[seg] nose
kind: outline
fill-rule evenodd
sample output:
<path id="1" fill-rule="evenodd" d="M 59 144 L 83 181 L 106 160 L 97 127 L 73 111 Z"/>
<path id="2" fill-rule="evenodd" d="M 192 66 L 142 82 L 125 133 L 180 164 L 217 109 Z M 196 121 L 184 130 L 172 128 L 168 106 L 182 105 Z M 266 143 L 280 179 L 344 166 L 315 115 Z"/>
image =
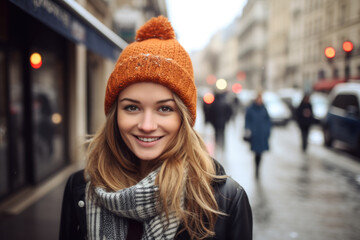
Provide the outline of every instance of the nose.
<path id="1" fill-rule="evenodd" d="M 150 132 L 156 130 L 157 126 L 156 120 L 156 116 L 150 111 L 145 111 L 140 120 L 138 124 L 138 128 L 143 131 L 146 132 Z"/>

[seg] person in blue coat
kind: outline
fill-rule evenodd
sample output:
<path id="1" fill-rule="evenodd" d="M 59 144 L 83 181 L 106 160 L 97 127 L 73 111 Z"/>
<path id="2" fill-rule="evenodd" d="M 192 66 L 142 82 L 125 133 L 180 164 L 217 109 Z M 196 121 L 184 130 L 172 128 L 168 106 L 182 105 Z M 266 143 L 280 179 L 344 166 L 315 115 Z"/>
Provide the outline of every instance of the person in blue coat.
<path id="1" fill-rule="evenodd" d="M 264 106 L 261 93 L 258 93 L 258 95 L 254 102 L 247 108 L 245 118 L 245 130 L 250 136 L 250 141 L 251 149 L 255 154 L 255 176 L 258 180 L 259 176 L 259 168 L 261 160 L 261 156 L 264 151 L 269 150 L 269 140 L 271 129 L 271 121 L 268 113 L 265 106 Z"/>

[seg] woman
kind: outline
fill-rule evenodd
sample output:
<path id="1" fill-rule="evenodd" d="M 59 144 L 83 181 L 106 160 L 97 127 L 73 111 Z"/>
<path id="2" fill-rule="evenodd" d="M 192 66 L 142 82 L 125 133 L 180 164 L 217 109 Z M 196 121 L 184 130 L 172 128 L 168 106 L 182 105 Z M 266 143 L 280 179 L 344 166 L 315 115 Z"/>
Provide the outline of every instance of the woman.
<path id="1" fill-rule="evenodd" d="M 255 176 L 257 180 L 259 177 L 259 171 L 261 159 L 261 156 L 263 152 L 269 149 L 269 143 L 268 143 L 270 135 L 271 127 L 271 121 L 268 113 L 263 103 L 262 94 L 259 92 L 254 102 L 247 108 L 245 118 L 245 131 L 250 134 L 250 139 L 251 149 L 255 154 Z"/>
<path id="2" fill-rule="evenodd" d="M 194 83 L 192 64 L 189 56 L 177 41 L 171 25 L 165 17 L 161 16 L 150 20 L 137 32 L 136 41 L 123 50 L 108 81 L 105 98 L 106 121 L 104 127 L 97 132 L 88 148 L 88 162 L 85 169 L 70 176 L 65 189 L 59 239 L 221 239 L 252 239 L 252 214 L 246 193 L 238 183 L 226 176 L 222 166 L 210 158 L 204 143 L 193 128 L 196 117 L 196 88 Z"/>

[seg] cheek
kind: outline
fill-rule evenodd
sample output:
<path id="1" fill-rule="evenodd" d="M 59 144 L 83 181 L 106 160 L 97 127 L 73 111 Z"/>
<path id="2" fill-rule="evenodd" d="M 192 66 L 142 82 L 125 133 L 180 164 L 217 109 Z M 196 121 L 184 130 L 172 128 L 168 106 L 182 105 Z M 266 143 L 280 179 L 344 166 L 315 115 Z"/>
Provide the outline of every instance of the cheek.
<path id="1" fill-rule="evenodd" d="M 177 117 L 170 121 L 168 125 L 169 127 L 169 132 L 170 130 L 173 134 L 177 134 L 179 131 L 181 124 L 181 120 L 179 116 L 177 116 Z"/>
<path id="2" fill-rule="evenodd" d="M 129 132 L 131 127 L 129 126 L 128 122 L 122 115 L 121 117 L 118 113 L 117 118 L 118 116 L 117 123 L 118 129 L 120 136 L 125 144 L 129 149 L 131 148 Z"/>
<path id="3" fill-rule="evenodd" d="M 123 135 L 122 133 L 126 132 L 129 127 L 129 122 L 123 115 L 119 114 L 117 116 L 117 123 L 120 134 Z"/>

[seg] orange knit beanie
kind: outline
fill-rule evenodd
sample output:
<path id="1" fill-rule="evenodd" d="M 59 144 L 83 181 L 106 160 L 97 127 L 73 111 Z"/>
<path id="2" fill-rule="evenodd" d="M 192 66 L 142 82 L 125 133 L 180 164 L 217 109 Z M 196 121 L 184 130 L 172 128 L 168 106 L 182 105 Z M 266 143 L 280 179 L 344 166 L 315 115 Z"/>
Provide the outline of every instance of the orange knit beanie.
<path id="1" fill-rule="evenodd" d="M 137 32 L 135 42 L 131 43 L 123 50 L 118 59 L 114 69 L 108 80 L 105 97 L 105 115 L 117 99 L 119 92 L 132 84 L 142 82 L 151 82 L 158 83 L 167 87 L 179 96 L 187 107 L 193 119 L 192 125 L 195 123 L 197 94 L 194 79 L 192 63 L 188 54 L 175 38 L 175 33 L 170 23 L 167 18 L 162 16 L 151 19 L 142 26 Z"/>

